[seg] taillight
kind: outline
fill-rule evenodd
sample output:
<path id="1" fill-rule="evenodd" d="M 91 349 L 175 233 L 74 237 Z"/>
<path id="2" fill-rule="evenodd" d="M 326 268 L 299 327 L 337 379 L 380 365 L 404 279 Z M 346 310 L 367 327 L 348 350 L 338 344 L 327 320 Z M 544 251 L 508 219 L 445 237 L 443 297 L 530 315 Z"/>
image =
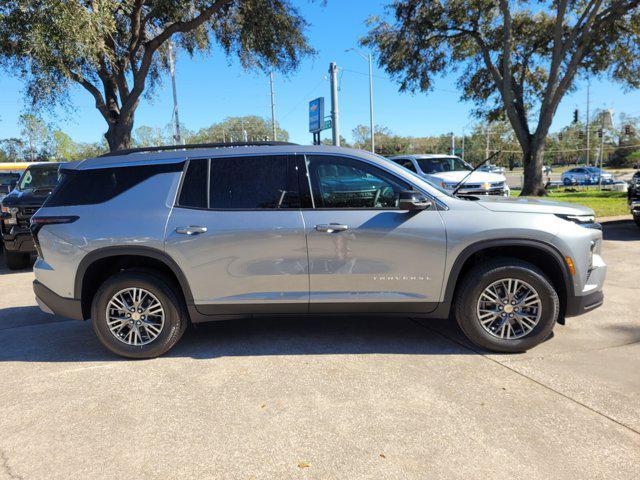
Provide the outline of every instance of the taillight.
<path id="1" fill-rule="evenodd" d="M 42 227 L 46 225 L 65 224 L 73 223 L 79 219 L 79 216 L 33 216 L 30 221 L 30 230 L 32 234 L 37 252 L 40 257 L 43 258 L 38 239 L 38 233 Z"/>

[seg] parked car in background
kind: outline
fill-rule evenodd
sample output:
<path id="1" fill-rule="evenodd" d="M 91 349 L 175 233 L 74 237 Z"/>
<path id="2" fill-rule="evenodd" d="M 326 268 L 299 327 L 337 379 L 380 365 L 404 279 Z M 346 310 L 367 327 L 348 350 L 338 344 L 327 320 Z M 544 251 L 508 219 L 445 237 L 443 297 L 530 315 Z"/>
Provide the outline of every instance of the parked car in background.
<path id="1" fill-rule="evenodd" d="M 63 165 L 60 185 L 32 219 L 32 234 L 38 245 L 34 289 L 41 310 L 76 319 L 91 319 L 96 337 L 112 352 L 130 358 L 148 358 L 164 354 L 176 344 L 188 324 L 259 315 L 306 314 L 396 314 L 424 318 L 446 318 L 453 312 L 464 333 L 478 346 L 499 352 L 524 351 L 549 338 L 556 323 L 601 306 L 606 266 L 601 256 L 602 234 L 590 208 L 541 200 L 482 195 L 457 197 L 406 169 L 372 153 L 332 146 L 306 146 L 275 144 L 201 148 L 166 147 L 165 151 L 130 151 Z"/>
<path id="2" fill-rule="evenodd" d="M 629 183 L 629 187 L 627 192 L 628 198 L 628 202 L 630 210 L 636 224 L 640 227 L 640 171 L 636 171 Z"/>
<path id="3" fill-rule="evenodd" d="M 16 173 L 0 171 L 0 201 L 9 193 L 14 189 L 20 177 L 20 173 Z"/>
<path id="4" fill-rule="evenodd" d="M 600 183 L 605 184 L 613 183 L 614 179 L 614 175 L 597 167 L 576 167 L 564 172 L 561 176 L 561 181 L 565 186 L 574 185 L 595 185 Z"/>
<path id="5" fill-rule="evenodd" d="M 391 161 L 404 167 L 436 185 L 450 192 L 464 179 L 464 185 L 457 191 L 461 195 L 494 195 L 509 196 L 510 190 L 507 184 L 506 177 L 502 174 L 493 173 L 477 170 L 467 177 L 473 167 L 462 159 L 456 156 L 437 154 L 419 154 L 417 155 L 406 155 L 391 157 Z"/>
<path id="6" fill-rule="evenodd" d="M 37 163 L 29 166 L 20 177 L 14 189 L 2 199 L 0 204 L 1 218 L 0 231 L 4 245 L 7 267 L 12 270 L 25 268 L 29 265 L 31 253 L 37 253 L 30 230 L 30 221 L 32 216 L 42 205 L 57 184 L 60 163 Z"/>
<path id="7" fill-rule="evenodd" d="M 9 193 L 11 192 L 17 183 L 21 175 L 30 164 L 28 163 L 2 162 L 0 165 L 0 201 Z"/>

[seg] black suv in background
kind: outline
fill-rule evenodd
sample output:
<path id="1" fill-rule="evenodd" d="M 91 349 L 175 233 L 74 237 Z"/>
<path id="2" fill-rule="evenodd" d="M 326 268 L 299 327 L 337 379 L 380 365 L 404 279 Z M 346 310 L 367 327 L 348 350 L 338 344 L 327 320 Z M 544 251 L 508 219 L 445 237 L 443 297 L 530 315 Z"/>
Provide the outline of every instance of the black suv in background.
<path id="1" fill-rule="evenodd" d="M 634 219 L 635 223 L 640 227 L 640 169 L 633 176 L 629 186 L 628 193 L 628 201 L 630 209 Z"/>
<path id="2" fill-rule="evenodd" d="M 2 219 L 0 230 L 4 245 L 7 267 L 13 270 L 29 267 L 31 253 L 37 253 L 30 230 L 30 221 L 32 216 L 43 204 L 57 184 L 58 180 L 59 163 L 41 163 L 31 165 L 23 172 L 15 188 L 1 200 L 1 215 Z"/>

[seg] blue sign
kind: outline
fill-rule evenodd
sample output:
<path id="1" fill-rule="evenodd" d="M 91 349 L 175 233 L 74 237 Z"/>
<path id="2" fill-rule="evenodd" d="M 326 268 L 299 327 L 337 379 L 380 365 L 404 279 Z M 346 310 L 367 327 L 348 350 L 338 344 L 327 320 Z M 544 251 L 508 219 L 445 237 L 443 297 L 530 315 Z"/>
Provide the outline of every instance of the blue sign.
<path id="1" fill-rule="evenodd" d="M 319 132 L 324 129 L 324 97 L 319 97 L 309 102 L 309 131 L 313 133 Z"/>

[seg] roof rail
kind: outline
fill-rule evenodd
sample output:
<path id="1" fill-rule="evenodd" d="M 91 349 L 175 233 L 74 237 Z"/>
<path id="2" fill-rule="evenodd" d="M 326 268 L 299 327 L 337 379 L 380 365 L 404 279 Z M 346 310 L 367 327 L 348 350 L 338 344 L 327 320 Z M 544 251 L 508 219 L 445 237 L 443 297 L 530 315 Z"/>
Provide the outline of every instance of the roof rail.
<path id="1" fill-rule="evenodd" d="M 100 155 L 100 158 L 105 157 L 125 155 L 144 152 L 153 152 L 177 150 L 184 150 L 204 148 L 246 147 L 257 146 L 271 146 L 298 145 L 294 143 L 275 141 L 264 141 L 262 142 L 238 142 L 216 143 L 189 144 L 183 145 L 173 145 L 135 148 L 118 150 Z"/>

